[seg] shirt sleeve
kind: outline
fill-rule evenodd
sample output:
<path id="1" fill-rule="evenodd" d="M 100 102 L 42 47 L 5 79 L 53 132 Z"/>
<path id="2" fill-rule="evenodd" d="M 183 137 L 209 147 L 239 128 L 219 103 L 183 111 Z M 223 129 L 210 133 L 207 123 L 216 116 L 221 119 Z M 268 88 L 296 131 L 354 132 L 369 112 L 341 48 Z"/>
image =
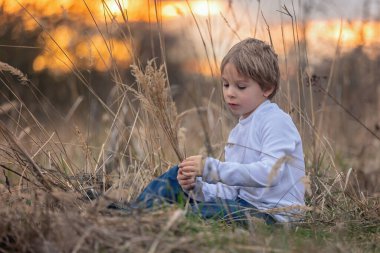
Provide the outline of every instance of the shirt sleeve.
<path id="1" fill-rule="evenodd" d="M 188 195 L 195 200 L 205 202 L 214 201 L 218 198 L 224 199 L 235 200 L 238 195 L 238 191 L 239 187 L 235 186 L 229 186 L 219 182 L 212 184 L 204 182 L 201 177 L 197 177 L 196 180 L 196 184 L 194 189 L 193 190 L 192 194 Z"/>
<path id="2" fill-rule="evenodd" d="M 293 159 L 291 156 L 296 147 L 297 141 L 300 137 L 296 128 L 288 115 L 285 117 L 280 117 L 268 119 L 266 121 L 261 122 L 262 126 L 258 133 L 261 137 L 261 150 L 258 162 L 243 164 L 236 162 L 222 162 L 216 159 L 209 157 L 206 159 L 203 174 L 203 181 L 210 183 L 216 183 L 220 182 L 224 184 L 232 186 L 251 187 L 266 187 L 275 186 L 279 183 L 285 162 L 289 162 Z"/>

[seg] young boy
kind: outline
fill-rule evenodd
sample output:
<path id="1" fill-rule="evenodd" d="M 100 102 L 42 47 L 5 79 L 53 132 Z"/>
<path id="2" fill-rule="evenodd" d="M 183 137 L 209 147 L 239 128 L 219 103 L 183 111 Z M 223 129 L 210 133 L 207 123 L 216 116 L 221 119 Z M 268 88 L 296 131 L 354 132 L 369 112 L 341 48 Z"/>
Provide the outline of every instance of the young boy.
<path id="1" fill-rule="evenodd" d="M 180 195 L 190 198 L 190 211 L 199 214 L 204 218 L 217 217 L 237 220 L 246 219 L 247 214 L 264 219 L 267 223 L 295 221 L 294 214 L 298 213 L 296 208 L 292 209 L 292 206 L 304 205 L 304 186 L 301 179 L 305 176 L 304 162 L 301 138 L 290 116 L 284 112 L 274 103 L 270 102 L 278 89 L 280 76 L 277 56 L 270 46 L 260 40 L 249 38 L 234 45 L 223 59 L 221 68 L 224 101 L 233 114 L 239 116 L 239 123 L 231 130 L 225 150 L 225 161 L 220 161 L 211 157 L 203 158 L 199 155 L 189 157 L 150 183 L 137 199 L 135 203 L 151 208 L 158 199 L 163 199 L 167 202 L 177 202 Z M 282 211 L 274 212 L 275 208 Z"/>

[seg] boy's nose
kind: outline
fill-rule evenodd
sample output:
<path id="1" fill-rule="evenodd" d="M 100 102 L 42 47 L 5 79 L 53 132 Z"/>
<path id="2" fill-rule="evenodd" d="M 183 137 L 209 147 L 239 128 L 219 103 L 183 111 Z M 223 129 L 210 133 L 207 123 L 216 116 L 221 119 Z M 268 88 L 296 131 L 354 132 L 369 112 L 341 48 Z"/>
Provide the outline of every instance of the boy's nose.
<path id="1" fill-rule="evenodd" d="M 226 91 L 227 98 L 228 97 L 234 97 L 235 96 L 235 92 L 234 92 L 233 88 L 229 87 Z"/>

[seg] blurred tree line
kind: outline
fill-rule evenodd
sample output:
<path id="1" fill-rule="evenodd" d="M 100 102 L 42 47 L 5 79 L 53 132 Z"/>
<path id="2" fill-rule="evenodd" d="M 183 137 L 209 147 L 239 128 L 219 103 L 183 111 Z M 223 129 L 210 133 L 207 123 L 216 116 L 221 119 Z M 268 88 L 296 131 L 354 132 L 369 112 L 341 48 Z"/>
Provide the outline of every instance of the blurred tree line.
<path id="1" fill-rule="evenodd" d="M 61 72 L 55 72 L 46 68 L 41 71 L 34 71 L 33 66 L 34 60 L 45 51 L 45 38 L 43 34 L 47 31 L 38 26 L 34 29 L 27 29 L 23 21 L 25 13 L 5 13 L 0 6 L 0 56 L 0 60 L 20 70 L 27 75 L 32 84 L 25 86 L 21 85 L 8 73 L 2 71 L 1 76 L 11 89 L 2 84 L 1 88 L 0 105 L 14 99 L 14 94 L 20 97 L 21 101 L 34 113 L 43 119 L 47 112 L 53 115 L 57 112 L 51 110 L 52 105 L 63 114 L 69 110 L 79 96 L 83 96 L 86 105 L 82 105 L 78 110 L 86 111 L 90 107 L 98 107 L 98 105 L 91 105 L 91 101 L 95 101 L 89 90 L 77 77 L 73 71 Z M 133 41 L 137 45 L 133 53 L 137 60 L 137 64 L 145 65 L 148 60 L 155 58 L 158 65 L 163 63 L 161 48 L 157 30 L 149 24 L 142 22 L 136 22 L 121 26 L 125 34 L 133 33 Z M 80 68 L 80 72 L 97 95 L 103 100 L 112 104 L 114 98 L 109 97 L 112 89 L 116 86 L 112 69 L 105 71 L 100 71 L 93 68 Z M 90 33 L 98 33 L 95 27 L 91 27 L 84 23 L 75 22 L 62 16 L 50 16 L 38 21 L 42 24 L 47 24 L 46 27 L 53 27 L 64 24 L 73 29 L 79 30 L 81 34 Z M 182 67 L 175 59 L 165 58 L 171 84 L 181 85 L 186 77 Z M 123 65 L 117 64 L 118 72 L 124 84 L 132 85 L 134 81 L 130 72 L 130 65 Z M 170 34 L 164 34 L 163 38 L 165 47 L 174 47 L 179 38 Z M 174 92 L 177 97 L 182 93 Z M 41 113 L 41 109 L 45 109 L 45 113 Z M 115 38 L 121 37 L 114 33 Z M 41 105 L 36 101 L 41 100 Z"/>

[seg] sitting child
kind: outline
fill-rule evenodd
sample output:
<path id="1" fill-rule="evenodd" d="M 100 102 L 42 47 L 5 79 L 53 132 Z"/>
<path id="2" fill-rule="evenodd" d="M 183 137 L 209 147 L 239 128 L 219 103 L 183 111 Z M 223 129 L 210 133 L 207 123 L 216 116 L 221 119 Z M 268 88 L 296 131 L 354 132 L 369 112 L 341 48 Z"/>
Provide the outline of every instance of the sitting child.
<path id="1" fill-rule="evenodd" d="M 198 214 L 205 218 L 218 217 L 239 221 L 247 218 L 247 214 L 264 219 L 268 223 L 293 221 L 298 207 L 304 205 L 304 186 L 301 179 L 305 176 L 304 159 L 301 138 L 290 116 L 270 101 L 278 89 L 280 76 L 277 56 L 271 47 L 260 40 L 249 38 L 234 45 L 224 58 L 221 64 L 221 73 L 224 101 L 233 114 L 239 116 L 239 122 L 230 132 L 225 150 L 225 161 L 221 161 L 211 157 L 204 158 L 200 155 L 188 157 L 177 166 L 175 166 L 149 184 L 136 200 L 134 204 L 150 209 L 155 203 L 163 200 L 170 203 L 176 203 L 181 196 L 189 199 L 190 211 Z"/>

